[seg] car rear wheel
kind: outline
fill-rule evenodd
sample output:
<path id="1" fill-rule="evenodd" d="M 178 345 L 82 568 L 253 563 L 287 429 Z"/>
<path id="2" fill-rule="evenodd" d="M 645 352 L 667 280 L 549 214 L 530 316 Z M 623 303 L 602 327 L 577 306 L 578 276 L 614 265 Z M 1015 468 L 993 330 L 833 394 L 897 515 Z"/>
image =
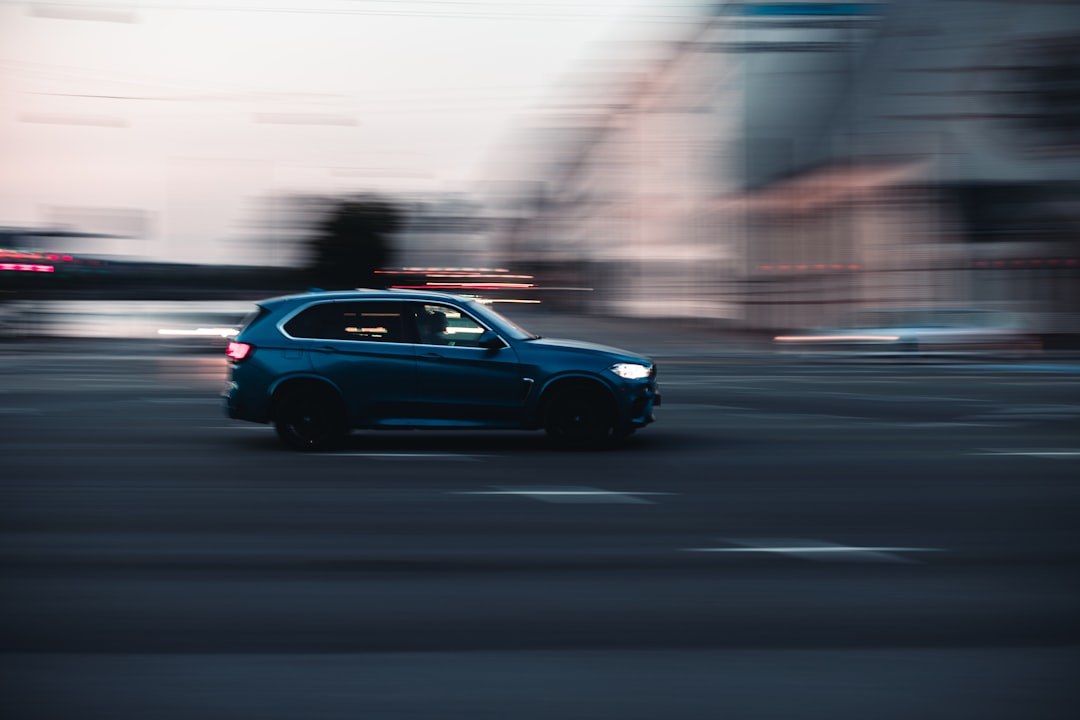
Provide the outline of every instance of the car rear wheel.
<path id="1" fill-rule="evenodd" d="M 305 388 L 298 388 L 288 392 L 277 402 L 274 417 L 275 428 L 280 439 L 291 448 L 304 451 L 328 449 L 340 444 L 346 435 L 348 430 L 341 404 L 330 392 Z"/>
<path id="2" fill-rule="evenodd" d="M 572 449 L 583 449 L 599 447 L 611 438 L 614 421 L 611 400 L 598 390 L 582 387 L 570 387 L 559 390 L 546 405 L 544 428 L 549 437 L 561 447 Z"/>

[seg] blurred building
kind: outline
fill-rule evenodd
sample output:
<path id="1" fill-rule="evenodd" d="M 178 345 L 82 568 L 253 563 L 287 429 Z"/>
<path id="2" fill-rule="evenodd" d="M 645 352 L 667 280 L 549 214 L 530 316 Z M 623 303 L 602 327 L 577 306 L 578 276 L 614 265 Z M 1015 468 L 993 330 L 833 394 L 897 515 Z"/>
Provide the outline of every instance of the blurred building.
<path id="1" fill-rule="evenodd" d="M 531 179 L 513 222 L 504 226 L 499 245 L 507 264 L 535 270 L 547 285 L 592 288 L 588 296 L 552 296 L 552 301 L 576 301 L 591 310 L 631 315 L 706 313 L 714 317 L 733 317 L 737 311 L 720 279 L 732 277 L 736 269 L 735 228 L 720 229 L 724 220 L 715 214 L 711 202 L 719 195 L 737 192 L 736 178 L 728 171 L 723 140 L 735 136 L 739 98 L 731 93 L 737 89 L 724 75 L 730 71 L 705 45 L 717 26 L 708 20 L 685 41 L 663 49 L 667 56 L 659 60 L 637 60 L 608 70 L 583 73 L 573 79 L 564 102 L 536 118 L 514 149 L 523 175 Z"/>
<path id="2" fill-rule="evenodd" d="M 851 5 L 848 18 L 873 31 L 844 50 L 850 65 L 837 71 L 843 86 L 829 101 L 824 123 L 799 123 L 808 102 L 799 91 L 778 93 L 788 104 L 767 114 L 787 121 L 768 123 L 770 138 L 749 131 L 743 140 L 747 166 L 748 236 L 747 275 L 763 293 L 744 315 L 751 324 L 777 327 L 812 324 L 830 316 L 834 305 L 898 306 L 924 303 L 982 305 L 1022 312 L 1046 330 L 1068 330 L 1069 314 L 1080 311 L 1078 231 L 1080 91 L 1080 13 L 1074 4 L 906 0 L 876 5 Z M 746 81 L 748 98 L 769 84 L 764 75 L 755 74 Z M 798 78 L 801 72 L 793 60 L 783 76 Z M 761 146 L 774 147 L 762 157 L 754 157 Z M 784 66 L 778 53 L 770 71 Z M 822 4 L 829 13 L 844 5 Z M 827 277 L 834 267 L 845 277 Z"/>
<path id="3" fill-rule="evenodd" d="M 521 169 L 536 183 L 516 222 L 503 230 L 502 247 L 509 256 L 562 263 L 588 273 L 592 309 L 631 314 L 707 315 L 757 327 L 792 327 L 823 322 L 845 309 L 920 304 L 976 304 L 1026 312 L 1047 329 L 1065 329 L 1080 308 L 1080 211 L 1080 12 L 1075 4 L 1054 2 L 1007 3 L 988 0 L 862 2 L 719 3 L 684 40 L 667 46 L 663 58 L 583 83 L 587 100 L 550 110 L 531 130 Z"/>
<path id="4" fill-rule="evenodd" d="M 406 218 L 404 227 L 394 240 L 396 265 L 420 267 L 474 267 L 488 265 L 491 261 L 488 230 L 491 220 L 478 202 L 465 193 L 415 193 L 406 197 Z"/>
<path id="5" fill-rule="evenodd" d="M 67 254 L 99 258 L 128 257 L 141 258 L 147 255 L 146 227 L 152 223 L 152 218 L 136 210 L 92 208 L 48 207 L 50 223 L 35 227 L 0 227 L 0 248 L 15 249 L 42 253 Z"/>

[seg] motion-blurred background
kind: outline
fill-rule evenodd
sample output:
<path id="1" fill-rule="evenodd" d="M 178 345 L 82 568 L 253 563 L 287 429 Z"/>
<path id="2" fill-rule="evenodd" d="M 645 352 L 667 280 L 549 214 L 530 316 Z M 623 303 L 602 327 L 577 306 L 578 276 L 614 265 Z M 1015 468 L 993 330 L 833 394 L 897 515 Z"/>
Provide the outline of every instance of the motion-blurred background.
<path id="1" fill-rule="evenodd" d="M 1008 311 L 1053 343 L 1074 342 L 1080 303 L 1080 13 L 1073 2 L 979 0 L 897 0 L 890 2 L 687 2 L 593 0 L 575 3 L 326 0 L 312 5 L 281 0 L 98 3 L 0 3 L 0 290 L 8 332 L 30 308 L 9 302 L 65 298 L 202 300 L 250 297 L 311 286 L 393 284 L 403 278 L 372 276 L 372 269 L 489 268 L 530 275 L 531 299 L 604 315 L 704 318 L 723 325 L 771 331 L 822 325 L 857 310 L 933 305 Z"/>
<path id="2" fill-rule="evenodd" d="M 0 0 L 0 717 L 65 719 L 678 719 L 1072 720 L 1080 715 L 1080 485 L 1080 5 L 1073 0 L 705 1 L 691 0 Z M 256 300 L 290 292 L 367 286 L 427 287 L 480 296 L 532 332 L 625 347 L 655 359 L 663 398 L 655 423 L 608 452 L 555 452 L 537 432 L 356 432 L 341 452 L 299 454 L 282 449 L 270 428 L 223 418 L 224 347 Z"/>

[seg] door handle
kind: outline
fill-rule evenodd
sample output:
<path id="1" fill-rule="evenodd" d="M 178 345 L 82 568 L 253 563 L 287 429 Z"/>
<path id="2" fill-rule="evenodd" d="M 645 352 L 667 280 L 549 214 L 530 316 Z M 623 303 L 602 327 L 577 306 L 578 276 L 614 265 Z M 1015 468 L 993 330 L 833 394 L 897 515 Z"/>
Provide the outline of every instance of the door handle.
<path id="1" fill-rule="evenodd" d="M 317 349 L 320 351 L 331 354 L 338 352 L 337 348 L 330 346 L 323 346 Z"/>
<path id="2" fill-rule="evenodd" d="M 443 357 L 441 354 L 434 352 L 430 352 L 426 353 L 422 353 L 421 357 L 433 359 L 440 359 Z"/>

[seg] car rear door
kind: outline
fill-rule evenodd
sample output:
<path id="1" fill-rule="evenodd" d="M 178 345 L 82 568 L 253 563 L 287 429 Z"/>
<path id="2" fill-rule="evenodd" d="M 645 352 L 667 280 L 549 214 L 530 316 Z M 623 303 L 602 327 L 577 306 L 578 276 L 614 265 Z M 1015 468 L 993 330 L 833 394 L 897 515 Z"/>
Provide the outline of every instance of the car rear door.
<path id="1" fill-rule="evenodd" d="M 342 391 L 351 422 L 358 427 L 392 424 L 394 420 L 410 416 L 417 401 L 416 366 L 414 346 L 409 340 L 402 317 L 402 302 L 383 300 L 326 301 L 308 309 L 306 319 L 311 323 L 309 348 L 313 370 L 328 379 Z"/>

